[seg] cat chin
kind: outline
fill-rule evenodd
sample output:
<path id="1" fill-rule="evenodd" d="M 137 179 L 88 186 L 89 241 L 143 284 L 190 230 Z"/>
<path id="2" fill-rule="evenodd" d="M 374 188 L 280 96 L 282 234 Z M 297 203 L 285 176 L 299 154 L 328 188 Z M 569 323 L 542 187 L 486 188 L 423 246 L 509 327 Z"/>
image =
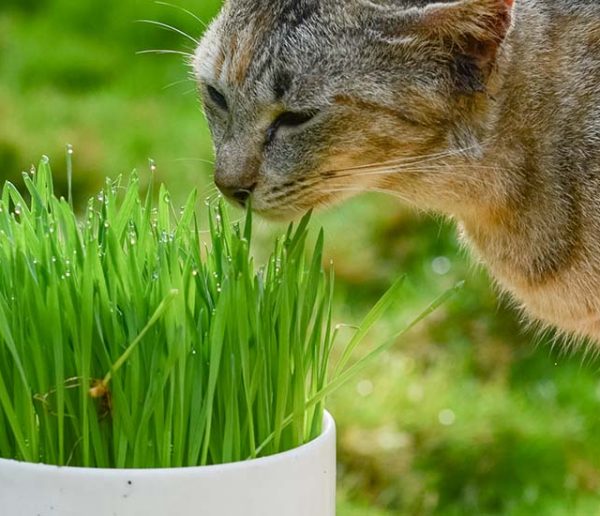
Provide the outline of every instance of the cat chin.
<path id="1" fill-rule="evenodd" d="M 306 213 L 305 211 L 280 208 L 263 209 L 253 208 L 252 212 L 262 218 L 272 222 L 292 222 L 299 219 Z"/>

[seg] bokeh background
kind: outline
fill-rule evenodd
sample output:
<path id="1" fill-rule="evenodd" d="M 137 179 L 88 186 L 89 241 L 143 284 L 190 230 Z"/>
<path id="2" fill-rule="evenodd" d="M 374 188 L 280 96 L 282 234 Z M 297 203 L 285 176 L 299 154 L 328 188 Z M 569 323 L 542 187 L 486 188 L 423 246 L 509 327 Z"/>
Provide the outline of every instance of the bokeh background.
<path id="1" fill-rule="evenodd" d="M 461 293 L 401 341 L 377 363 L 330 399 L 329 406 L 339 424 L 340 492 L 339 516 L 458 514 L 600 515 L 600 374 L 598 360 L 582 351 L 565 353 L 551 339 L 521 330 L 518 314 L 498 298 L 485 271 L 473 264 L 458 244 L 451 223 L 409 210 L 391 198 L 365 196 L 317 217 L 328 237 L 327 254 L 335 261 L 338 287 L 336 318 L 349 324 L 359 319 L 399 274 L 407 274 L 407 288 L 394 310 L 379 325 L 364 349 L 382 340 L 444 290 L 464 279 L 467 285 Z M 188 69 L 180 55 L 135 54 L 148 49 L 191 51 L 194 43 L 180 34 L 135 20 L 147 19 L 172 25 L 197 39 L 204 25 L 179 9 L 144 0 L 0 0 L 0 179 L 19 181 L 22 170 L 26 170 L 44 154 L 50 155 L 58 181 L 65 182 L 65 143 L 75 146 L 75 187 L 82 202 L 100 188 L 106 175 L 115 176 L 136 169 L 149 181 L 148 158 L 156 160 L 159 177 L 180 200 L 193 186 L 211 196 L 211 142 Z M 218 11 L 219 0 L 171 0 L 207 22 Z M 259 222 L 261 241 L 267 244 L 274 226 Z"/>

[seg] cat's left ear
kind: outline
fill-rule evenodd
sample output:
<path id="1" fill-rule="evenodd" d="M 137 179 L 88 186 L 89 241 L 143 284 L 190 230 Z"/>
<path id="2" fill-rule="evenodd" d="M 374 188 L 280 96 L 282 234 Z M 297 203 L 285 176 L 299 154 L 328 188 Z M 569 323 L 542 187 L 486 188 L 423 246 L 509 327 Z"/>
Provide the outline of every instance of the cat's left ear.
<path id="1" fill-rule="evenodd" d="M 451 2 L 434 2 L 422 8 L 413 8 L 403 11 L 400 16 L 394 15 L 391 9 L 377 9 L 384 14 L 382 18 L 385 34 L 400 37 L 412 34 L 430 40 L 438 42 L 447 47 L 456 62 L 457 79 L 460 89 L 466 92 L 485 90 L 487 80 L 497 61 L 499 51 L 505 41 L 511 27 L 515 0 L 458 0 Z"/>
<path id="2" fill-rule="evenodd" d="M 418 22 L 415 28 L 429 37 L 436 38 L 453 46 L 454 50 L 478 68 L 483 80 L 486 79 L 496 62 L 499 50 L 504 42 L 511 27 L 515 0 L 461 0 L 449 3 L 437 3 L 431 4 L 423 9 L 418 17 Z"/>

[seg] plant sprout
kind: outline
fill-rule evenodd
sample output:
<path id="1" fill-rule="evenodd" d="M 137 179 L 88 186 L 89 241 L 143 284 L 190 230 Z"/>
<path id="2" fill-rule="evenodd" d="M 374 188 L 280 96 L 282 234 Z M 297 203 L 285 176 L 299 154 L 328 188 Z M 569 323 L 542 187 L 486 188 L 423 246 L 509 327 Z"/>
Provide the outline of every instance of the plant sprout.
<path id="1" fill-rule="evenodd" d="M 143 196 L 135 173 L 128 182 L 108 180 L 99 196 L 90 200 L 82 220 L 74 213 L 70 191 L 68 200 L 56 197 L 48 159 L 43 159 L 34 175 L 24 174 L 25 198 L 11 183 L 5 183 L 0 196 L 0 457 L 28 462 L 100 468 L 163 468 L 219 464 L 265 456 L 295 448 L 317 437 L 321 431 L 325 396 L 355 374 L 369 360 L 391 345 L 393 339 L 347 368 L 348 359 L 362 338 L 393 300 L 402 281 L 397 282 L 370 313 L 347 346 L 335 370 L 330 363 L 335 335 L 332 325 L 333 274 L 323 268 L 323 232 L 307 254 L 308 216 L 277 240 L 266 266 L 256 267 L 250 250 L 252 223 L 249 213 L 244 224 L 232 224 L 222 203 L 208 207 L 210 247 L 203 243 L 198 227 L 195 191 L 181 210 L 175 209 L 164 186 L 159 189 L 157 202 L 152 188 Z"/>

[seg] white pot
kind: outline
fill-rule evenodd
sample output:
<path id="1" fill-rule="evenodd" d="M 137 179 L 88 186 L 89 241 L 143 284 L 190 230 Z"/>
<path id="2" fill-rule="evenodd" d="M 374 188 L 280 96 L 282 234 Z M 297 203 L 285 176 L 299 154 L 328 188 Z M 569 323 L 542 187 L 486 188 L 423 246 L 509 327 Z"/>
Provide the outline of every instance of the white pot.
<path id="1" fill-rule="evenodd" d="M 297 449 L 270 457 L 220 466 L 146 470 L 107 470 L 48 466 L 0 460 L 0 515 L 5 516 L 335 516 L 336 447 L 335 424 L 330 414 L 326 414 L 323 433 L 319 438 Z"/>

